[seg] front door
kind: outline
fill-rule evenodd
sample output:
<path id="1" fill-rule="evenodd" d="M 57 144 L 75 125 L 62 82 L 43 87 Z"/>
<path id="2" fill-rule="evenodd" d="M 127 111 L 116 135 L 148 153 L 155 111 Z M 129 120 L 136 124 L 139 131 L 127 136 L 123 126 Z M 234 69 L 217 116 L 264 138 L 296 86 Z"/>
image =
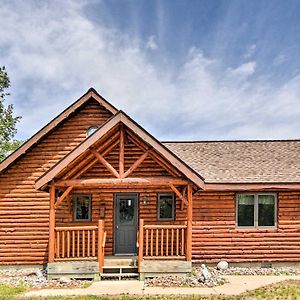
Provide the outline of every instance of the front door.
<path id="1" fill-rule="evenodd" d="M 136 254 L 137 250 L 136 248 L 137 236 L 137 229 L 138 221 L 137 223 L 138 201 L 138 194 L 134 193 L 117 193 L 115 199 L 115 254 Z"/>

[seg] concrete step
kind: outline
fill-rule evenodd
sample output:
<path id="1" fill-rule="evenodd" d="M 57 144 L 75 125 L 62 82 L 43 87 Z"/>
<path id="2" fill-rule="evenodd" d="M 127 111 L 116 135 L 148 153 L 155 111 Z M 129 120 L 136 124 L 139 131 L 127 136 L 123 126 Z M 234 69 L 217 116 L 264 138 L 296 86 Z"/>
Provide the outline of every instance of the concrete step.
<path id="1" fill-rule="evenodd" d="M 137 266 L 137 256 L 106 256 L 104 260 L 104 266 Z"/>

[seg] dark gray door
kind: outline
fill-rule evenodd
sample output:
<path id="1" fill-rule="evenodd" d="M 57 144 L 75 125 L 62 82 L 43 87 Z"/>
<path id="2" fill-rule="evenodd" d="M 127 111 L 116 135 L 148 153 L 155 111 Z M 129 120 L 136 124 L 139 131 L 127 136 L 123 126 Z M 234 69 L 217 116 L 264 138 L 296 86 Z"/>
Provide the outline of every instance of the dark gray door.
<path id="1" fill-rule="evenodd" d="M 115 254 L 136 254 L 137 250 L 136 248 L 137 230 L 137 223 L 138 200 L 138 194 L 134 193 L 117 193 L 115 199 Z"/>

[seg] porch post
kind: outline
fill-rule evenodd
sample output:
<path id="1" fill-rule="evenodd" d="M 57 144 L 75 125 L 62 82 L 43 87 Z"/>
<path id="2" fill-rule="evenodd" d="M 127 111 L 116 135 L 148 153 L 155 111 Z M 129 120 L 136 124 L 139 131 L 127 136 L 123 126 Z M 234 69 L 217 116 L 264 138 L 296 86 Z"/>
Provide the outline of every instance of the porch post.
<path id="1" fill-rule="evenodd" d="M 138 245 L 139 245 L 138 252 L 138 271 L 140 272 L 141 266 L 142 260 L 143 262 L 143 258 L 144 244 L 143 246 L 144 238 L 144 220 L 142 219 L 140 219 L 139 228 Z"/>
<path id="2" fill-rule="evenodd" d="M 191 261 L 192 257 L 192 185 L 190 182 L 187 187 L 187 196 L 188 200 L 187 213 L 187 227 L 186 252 L 186 259 L 187 261 Z"/>
<path id="3" fill-rule="evenodd" d="M 50 191 L 50 201 L 49 220 L 49 236 L 48 255 L 48 262 L 50 263 L 54 262 L 55 250 L 55 189 L 54 182 L 51 182 Z"/>
<path id="4" fill-rule="evenodd" d="M 102 273 L 103 267 L 104 258 L 103 245 L 103 238 L 104 226 L 104 222 L 103 220 L 99 220 L 98 223 L 98 256 L 99 272 Z"/>

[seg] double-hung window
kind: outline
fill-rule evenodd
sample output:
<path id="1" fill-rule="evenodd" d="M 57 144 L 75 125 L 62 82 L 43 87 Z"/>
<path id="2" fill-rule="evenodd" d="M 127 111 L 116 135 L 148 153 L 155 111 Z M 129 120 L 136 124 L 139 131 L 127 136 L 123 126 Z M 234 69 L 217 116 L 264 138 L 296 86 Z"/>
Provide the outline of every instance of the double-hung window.
<path id="1" fill-rule="evenodd" d="M 237 194 L 236 203 L 236 217 L 237 227 L 253 227 L 257 228 L 262 227 L 275 227 L 277 224 L 277 195 L 274 193 L 243 193 Z"/>

